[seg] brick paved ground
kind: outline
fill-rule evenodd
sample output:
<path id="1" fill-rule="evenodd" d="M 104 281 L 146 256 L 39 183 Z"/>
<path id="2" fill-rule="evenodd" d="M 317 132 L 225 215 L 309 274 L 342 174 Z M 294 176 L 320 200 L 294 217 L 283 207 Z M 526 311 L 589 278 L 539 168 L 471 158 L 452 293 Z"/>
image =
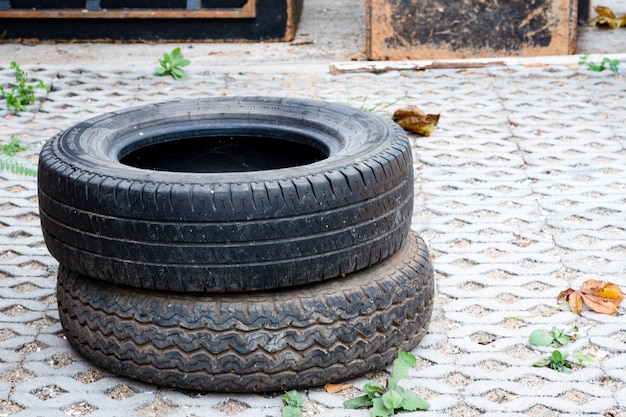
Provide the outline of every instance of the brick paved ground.
<path id="1" fill-rule="evenodd" d="M 17 116 L 0 109 L 0 134 L 4 143 L 12 135 L 33 146 L 21 154 L 34 164 L 41 143 L 56 133 L 90 117 L 132 105 L 183 98 L 246 94 L 303 97 L 377 108 L 398 101 L 387 110 L 414 103 L 429 112 L 441 112 L 441 123 L 430 138 L 412 136 L 416 170 L 414 227 L 429 243 L 436 269 L 437 295 L 432 324 L 420 347 L 413 351 L 419 360 L 405 384 L 432 403 L 430 412 L 407 414 L 425 416 L 525 415 L 532 416 L 626 416 L 626 320 L 623 315 L 605 316 L 585 311 L 580 318 L 565 309 L 556 309 L 556 294 L 568 287 L 579 287 L 588 277 L 626 284 L 626 73 L 593 73 L 574 65 L 493 67 L 489 68 L 329 75 L 327 65 L 283 65 L 272 69 L 251 67 L 194 69 L 188 82 L 153 77 L 149 65 L 126 72 L 68 65 L 28 66 L 24 69 L 54 86 L 46 99 Z M 63 337 L 55 303 L 55 260 L 46 252 L 39 225 L 35 179 L 0 172 L 0 416 L 199 416 L 278 417 L 281 412 L 281 395 L 234 395 L 185 393 L 118 378 L 92 366 L 71 349 Z M 575 326 L 580 328 L 577 341 L 563 350 L 570 352 L 581 350 L 596 361 L 567 375 L 531 364 L 551 350 L 528 345 L 528 335 L 536 328 Z M 342 400 L 358 393 L 356 389 L 334 395 L 314 388 L 306 392 L 305 413 L 310 416 L 368 416 L 367 412 L 342 409 Z M 0 83 L 6 85 L 13 73 L 2 66 Z M 366 377 L 352 382 L 360 389 Z"/>

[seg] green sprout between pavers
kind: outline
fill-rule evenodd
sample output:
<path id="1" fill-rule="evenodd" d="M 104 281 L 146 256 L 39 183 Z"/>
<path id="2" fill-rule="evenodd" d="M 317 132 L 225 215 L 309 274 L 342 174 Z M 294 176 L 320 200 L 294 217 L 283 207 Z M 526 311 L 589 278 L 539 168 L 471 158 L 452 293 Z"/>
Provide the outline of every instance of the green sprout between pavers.
<path id="1" fill-rule="evenodd" d="M 304 399 L 302 395 L 296 390 L 292 390 L 287 392 L 283 395 L 282 399 L 284 406 L 282 410 L 282 417 L 302 417 L 302 408 L 304 403 Z"/>
<path id="2" fill-rule="evenodd" d="M 393 364 L 391 379 L 388 379 L 385 385 L 375 381 L 369 381 L 364 385 L 363 391 L 367 394 L 345 401 L 343 406 L 350 409 L 370 408 L 371 417 L 387 417 L 395 413 L 400 412 L 422 410 L 427 410 L 430 406 L 428 402 L 418 396 L 413 392 L 398 385 L 399 381 L 408 377 L 408 370 L 418 364 L 415 356 L 410 353 L 399 351 L 398 356 Z"/>
<path id="3" fill-rule="evenodd" d="M 15 71 L 15 82 L 9 90 L 6 89 L 2 86 L 0 86 L 0 95 L 5 97 L 7 109 L 17 112 L 27 110 L 27 105 L 34 103 L 36 99 L 35 92 L 36 89 L 42 89 L 49 93 L 49 87 L 40 79 L 36 79 L 31 81 L 27 73 L 23 71 L 15 61 L 10 62 L 10 68 Z"/>
<path id="4" fill-rule="evenodd" d="M 184 80 L 189 77 L 181 67 L 187 66 L 192 62 L 188 59 L 184 58 L 180 48 L 174 48 L 171 53 L 163 53 L 163 59 L 159 59 L 160 67 L 155 67 L 155 74 L 159 76 L 172 76 L 176 80 Z"/>
<path id="5" fill-rule="evenodd" d="M 593 358 L 586 356 L 580 351 L 572 355 L 558 350 L 554 350 L 551 355 L 542 358 L 534 363 L 533 366 L 538 367 L 546 367 L 564 373 L 571 373 L 573 370 L 572 366 L 574 362 L 568 358 L 572 358 L 582 365 L 587 362 L 592 362 Z"/>
<path id="6" fill-rule="evenodd" d="M 595 72 L 601 72 L 605 70 L 607 65 L 612 72 L 617 73 L 619 69 L 619 59 L 612 59 L 605 57 L 598 63 L 589 60 L 590 55 L 589 51 L 580 57 L 579 61 L 579 65 L 587 65 L 588 69 Z"/>
<path id="7" fill-rule="evenodd" d="M 28 149 L 28 146 L 24 146 L 15 135 L 11 135 L 9 143 L 0 145 L 0 171 L 6 171 L 22 175 L 37 177 L 37 167 L 13 157 L 17 153 Z"/>
<path id="8" fill-rule="evenodd" d="M 560 347 L 568 344 L 576 339 L 576 334 L 578 331 L 578 327 L 574 326 L 567 330 L 558 328 L 554 325 L 551 330 L 547 331 L 543 329 L 537 329 L 532 332 L 529 338 L 530 343 L 537 346 L 545 346 Z"/>
<path id="9" fill-rule="evenodd" d="M 536 346 L 546 346 L 561 347 L 568 344 L 576 339 L 576 334 L 578 330 L 577 325 L 567 330 L 557 328 L 553 326 L 550 332 L 542 329 L 533 330 L 529 338 L 529 343 Z M 579 365 L 583 365 L 583 363 L 592 362 L 593 359 L 584 355 L 581 350 L 572 355 L 555 349 L 550 356 L 546 356 L 535 362 L 532 366 L 539 367 L 546 367 L 564 373 L 571 373 L 573 370 L 573 363 L 572 359 L 577 361 Z"/>

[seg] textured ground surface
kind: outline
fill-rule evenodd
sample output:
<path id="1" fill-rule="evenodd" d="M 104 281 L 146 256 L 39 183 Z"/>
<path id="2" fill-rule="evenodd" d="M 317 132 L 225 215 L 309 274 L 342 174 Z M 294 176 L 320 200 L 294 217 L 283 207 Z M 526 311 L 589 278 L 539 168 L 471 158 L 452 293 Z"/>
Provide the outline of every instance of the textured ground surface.
<path id="1" fill-rule="evenodd" d="M 342 60 L 359 51 L 358 37 L 346 37 L 340 53 L 311 26 L 306 30 L 315 43 L 243 46 L 207 45 L 183 50 L 193 59 L 188 82 L 154 77 L 151 71 L 163 46 L 109 48 L 97 45 L 24 47 L 19 45 L 0 45 L 0 52 L 25 63 L 24 68 L 54 88 L 27 112 L 14 116 L 0 104 L 0 140 L 5 144 L 12 134 L 32 147 L 19 155 L 35 164 L 41 144 L 56 133 L 90 117 L 129 106 L 174 99 L 228 95 L 270 95 L 313 98 L 377 110 L 394 103 L 380 114 L 411 103 L 441 115 L 440 124 L 430 138 L 413 136 L 416 175 L 413 229 L 420 232 L 430 246 L 436 271 L 437 295 L 432 324 L 420 347 L 413 351 L 419 361 L 404 384 L 431 402 L 431 411 L 406 415 L 447 416 L 626 416 L 626 321 L 623 306 L 618 316 L 603 316 L 585 310 L 581 317 L 557 306 L 556 294 L 569 287 L 577 288 L 588 278 L 612 281 L 626 289 L 626 71 L 594 73 L 576 65 L 522 65 L 503 67 L 330 75 L 327 60 Z M 64 340 L 56 311 L 55 288 L 56 261 L 46 252 L 39 225 L 35 179 L 0 173 L 0 416 L 229 416 L 280 417 L 281 395 L 198 394 L 159 388 L 110 375 L 82 359 Z M 580 327 L 577 341 L 563 351 L 582 351 L 595 361 L 569 375 L 531 365 L 552 350 L 527 344 L 532 329 L 574 326 Z M 344 410 L 341 402 L 357 394 L 368 378 L 385 378 L 385 372 L 352 381 L 357 388 L 332 395 L 319 388 L 306 391 L 305 415 L 367 417 L 369 412 Z M 102 69 L 96 59 L 71 59 L 82 51 L 99 51 L 105 59 Z M 0 84 L 6 85 L 14 76 L 4 61 L 0 65 Z M 133 58 L 139 50 L 148 52 L 149 59 Z"/>
<path id="2" fill-rule="evenodd" d="M 432 325 L 421 346 L 413 352 L 420 360 L 406 384 L 431 402 L 433 415 L 469 416 L 482 414 L 548 416 L 575 414 L 602 416 L 626 416 L 626 328 L 624 316 L 605 316 L 585 311 L 582 317 L 556 307 L 556 294 L 567 287 L 578 287 L 589 277 L 626 285 L 626 133 L 626 79 L 623 73 L 595 73 L 573 66 L 516 67 L 329 75 L 326 66 L 291 66 L 272 73 L 226 69 L 198 71 L 186 83 L 152 76 L 149 67 L 132 72 L 96 71 L 69 65 L 27 67 L 30 72 L 53 86 L 46 99 L 19 115 L 0 112 L 2 138 L 14 135 L 33 146 L 21 154 L 33 163 L 42 141 L 86 118 L 127 106 L 172 99 L 218 95 L 259 94 L 315 98 L 369 108 L 396 102 L 391 108 L 416 103 L 429 112 L 441 112 L 441 123 L 430 138 L 412 137 L 417 177 L 413 228 L 423 234 L 431 249 L 437 274 L 438 293 Z M 197 415 L 280 416 L 281 396 L 194 394 L 162 389 L 111 376 L 87 363 L 66 344 L 58 321 L 54 293 L 56 264 L 44 247 L 38 222 L 35 180 L 2 173 L 0 189 L 0 414 L 29 416 L 100 415 L 180 416 Z M 564 351 L 582 350 L 596 362 L 567 375 L 531 364 L 551 350 L 532 347 L 526 342 L 532 329 L 558 327 L 580 326 L 579 339 Z M 343 410 L 342 401 L 353 392 L 330 395 L 318 388 L 307 392 L 307 414 L 366 416 L 368 412 Z M 11 71 L 1 70 L 0 81 L 7 82 Z M 352 382 L 360 388 L 366 378 Z"/>

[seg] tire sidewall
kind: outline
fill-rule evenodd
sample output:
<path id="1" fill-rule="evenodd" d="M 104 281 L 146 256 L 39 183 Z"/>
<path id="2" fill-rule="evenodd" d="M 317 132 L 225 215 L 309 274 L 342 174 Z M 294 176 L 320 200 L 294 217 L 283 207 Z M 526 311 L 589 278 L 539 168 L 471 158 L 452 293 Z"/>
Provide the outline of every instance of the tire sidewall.
<path id="1" fill-rule="evenodd" d="M 394 123 L 358 109 L 319 101 L 255 97 L 232 97 L 163 103 L 138 107 L 111 113 L 83 122 L 53 138 L 42 148 L 39 169 L 39 206 L 46 246 L 55 258 L 77 272 L 117 284 L 177 291 L 215 292 L 269 289 L 330 279 L 365 268 L 393 254 L 404 241 L 410 225 L 413 202 L 413 164 L 407 135 Z M 280 138 L 292 130 L 299 140 L 308 140 L 328 151 L 328 158 L 312 163 L 280 169 L 214 173 L 158 171 L 121 164 L 122 157 L 150 145 L 192 137 L 204 138 L 203 131 L 251 128 L 260 124 L 264 133 L 278 129 Z M 188 136 L 189 128 L 199 136 Z"/>
<path id="2" fill-rule="evenodd" d="M 208 183 L 231 184 L 249 183 L 252 177 L 256 182 L 281 180 L 321 174 L 357 162 L 372 163 L 371 159 L 391 146 L 404 146 L 403 141 L 408 142 L 405 135 L 398 135 L 398 129 L 378 116 L 345 106 L 304 99 L 281 99 L 261 97 L 226 97 L 218 98 L 169 102 L 131 108 L 88 120 L 67 130 L 54 139 L 51 144 L 57 157 L 78 170 L 130 181 L 145 181 L 168 184 L 179 183 L 204 185 Z M 326 145 L 329 153 L 326 159 L 310 164 L 280 169 L 252 172 L 210 173 L 199 173 L 155 171 L 131 167 L 120 163 L 121 152 L 143 147 L 151 135 L 173 133 L 178 129 L 205 127 L 209 129 L 227 128 L 233 120 L 267 124 L 274 124 L 276 128 L 290 127 L 312 135 Z"/>

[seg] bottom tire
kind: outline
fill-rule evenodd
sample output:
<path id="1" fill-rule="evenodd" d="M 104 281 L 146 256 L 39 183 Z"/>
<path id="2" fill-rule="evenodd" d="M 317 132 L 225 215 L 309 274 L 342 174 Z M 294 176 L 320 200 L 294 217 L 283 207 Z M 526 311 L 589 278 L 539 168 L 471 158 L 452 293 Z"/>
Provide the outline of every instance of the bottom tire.
<path id="1" fill-rule="evenodd" d="M 425 334 L 432 314 L 434 279 L 428 251 L 422 239 L 412 231 L 401 249 L 391 257 L 365 270 L 348 275 L 344 278 L 310 285 L 271 291 L 233 294 L 191 294 L 169 293 L 116 286 L 78 274 L 61 266 L 58 275 L 57 293 L 61 322 L 68 340 L 74 348 L 94 363 L 114 373 L 156 384 L 203 391 L 244 392 L 277 391 L 310 387 L 352 378 L 385 367 L 395 359 L 398 350 L 409 351 L 417 346 Z"/>

